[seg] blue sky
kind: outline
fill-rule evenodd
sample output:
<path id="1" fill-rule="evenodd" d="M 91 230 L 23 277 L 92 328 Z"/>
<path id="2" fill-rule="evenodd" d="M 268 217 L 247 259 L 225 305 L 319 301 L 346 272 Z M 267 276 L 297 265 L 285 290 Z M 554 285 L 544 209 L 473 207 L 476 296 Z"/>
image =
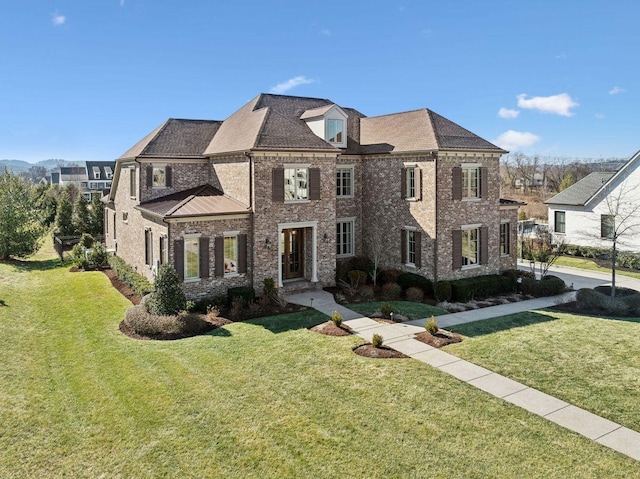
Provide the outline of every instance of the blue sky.
<path id="1" fill-rule="evenodd" d="M 41 160 L 55 157 L 74 161 L 114 159 L 169 117 L 223 120 L 261 91 L 326 98 L 370 116 L 427 107 L 509 150 L 554 157 L 628 157 L 640 148 L 639 84 L 640 2 L 632 0 L 532 1 L 383 1 L 353 2 L 326 0 L 269 1 L 61 0 L 4 0 L 0 20 L 0 159 Z"/>

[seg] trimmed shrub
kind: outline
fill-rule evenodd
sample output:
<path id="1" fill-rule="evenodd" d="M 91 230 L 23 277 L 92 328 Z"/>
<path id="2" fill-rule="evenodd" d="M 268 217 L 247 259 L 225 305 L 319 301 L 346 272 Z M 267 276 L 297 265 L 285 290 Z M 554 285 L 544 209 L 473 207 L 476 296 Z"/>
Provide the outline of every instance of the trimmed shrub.
<path id="1" fill-rule="evenodd" d="M 629 309 L 628 314 L 632 316 L 640 317 L 640 294 L 636 294 L 632 295 L 622 296 L 619 300 L 628 306 Z"/>
<path id="2" fill-rule="evenodd" d="M 334 311 L 331 317 L 331 321 L 333 322 L 335 326 L 339 327 L 342 325 L 343 317 L 341 314 L 336 311 Z"/>
<path id="3" fill-rule="evenodd" d="M 172 265 L 164 262 L 159 269 L 154 284 L 154 288 L 149 303 L 149 311 L 154 314 L 159 315 L 174 315 L 181 311 L 185 310 L 187 301 L 184 292 L 181 287 L 180 281 L 175 270 Z"/>
<path id="4" fill-rule="evenodd" d="M 436 283 L 435 290 L 435 297 L 438 301 L 442 302 L 446 301 L 450 301 L 452 296 L 452 290 L 450 281 L 443 280 Z"/>
<path id="5" fill-rule="evenodd" d="M 151 338 L 158 337 L 174 337 L 189 336 L 206 333 L 211 327 L 207 322 L 195 315 L 184 314 L 178 315 L 154 315 L 149 313 L 143 303 L 126 310 L 124 321 L 125 325 L 131 330 L 137 334 Z"/>
<path id="6" fill-rule="evenodd" d="M 348 274 L 349 281 L 352 287 L 357 289 L 361 284 L 365 284 L 367 280 L 367 272 L 360 270 L 350 270 Z"/>
<path id="7" fill-rule="evenodd" d="M 263 287 L 263 296 L 270 298 L 277 293 L 276 292 L 275 282 L 273 278 L 265 278 L 263 281 L 264 286 Z"/>
<path id="8" fill-rule="evenodd" d="M 598 291 L 585 288 L 579 290 L 576 295 L 576 299 L 579 306 L 583 308 L 592 310 L 595 312 L 602 311 L 615 316 L 625 316 L 631 313 L 633 303 L 637 300 L 629 300 L 634 296 L 628 296 L 620 298 L 616 297 L 613 298 Z"/>
<path id="9" fill-rule="evenodd" d="M 372 335 L 372 344 L 375 348 L 379 348 L 382 347 L 383 343 L 383 338 L 380 334 L 376 333 Z"/>
<path id="10" fill-rule="evenodd" d="M 108 263 L 118 277 L 134 290 L 135 293 L 142 297 L 150 293 L 153 289 L 153 285 L 143 276 L 139 274 L 121 258 L 117 256 L 108 256 Z"/>
<path id="11" fill-rule="evenodd" d="M 387 283 L 383 285 L 381 292 L 382 297 L 387 300 L 396 300 L 400 298 L 402 292 L 402 288 L 396 283 Z"/>
<path id="12" fill-rule="evenodd" d="M 524 294 L 529 294 L 538 297 L 554 296 L 562 293 L 566 288 L 564 281 L 557 277 L 549 275 L 544 277 L 540 280 L 528 278 L 523 278 L 521 285 L 521 289 Z"/>
<path id="13" fill-rule="evenodd" d="M 108 256 L 105 245 L 103 243 L 95 242 L 91 250 L 87 253 L 87 257 L 89 264 L 98 267 L 102 267 L 108 264 Z"/>
<path id="14" fill-rule="evenodd" d="M 515 282 L 512 275 L 488 275 L 451 281 L 452 296 L 453 300 L 460 302 L 466 302 L 475 299 L 514 291 Z"/>
<path id="15" fill-rule="evenodd" d="M 616 297 L 623 297 L 635 295 L 640 294 L 640 292 L 630 288 L 620 287 L 616 287 Z M 593 289 L 597 292 L 607 296 L 611 296 L 611 286 L 598 286 Z"/>
<path id="16" fill-rule="evenodd" d="M 359 291 L 360 298 L 364 301 L 372 301 L 375 297 L 374 289 L 373 286 L 369 285 L 365 285 L 360 287 L 358 293 Z"/>
<path id="17" fill-rule="evenodd" d="M 380 275 L 381 282 L 384 284 L 387 283 L 394 283 L 398 282 L 398 280 L 399 276 L 404 273 L 400 270 L 394 269 L 389 269 L 387 270 L 383 270 Z"/>
<path id="18" fill-rule="evenodd" d="M 393 308 L 391 304 L 390 303 L 385 301 L 386 302 L 382 302 L 380 306 L 381 312 L 384 317 L 390 317 L 391 313 L 393 312 Z"/>
<path id="19" fill-rule="evenodd" d="M 70 253 L 71 260 L 73 265 L 80 269 L 85 270 L 89 268 L 89 262 L 86 258 L 85 253 L 85 247 L 80 243 L 76 243 L 78 244 L 74 245 Z"/>
<path id="20" fill-rule="evenodd" d="M 421 288 L 425 295 L 431 296 L 433 293 L 433 289 L 432 282 L 428 279 L 423 276 L 414 273 L 406 272 L 399 275 L 397 282 L 405 291 L 410 288 L 413 287 Z"/>
<path id="21" fill-rule="evenodd" d="M 415 302 L 422 302 L 424 298 L 424 293 L 422 289 L 417 287 L 411 287 L 406 290 L 405 294 L 407 300 Z"/>
<path id="22" fill-rule="evenodd" d="M 356 256 L 351 258 L 342 260 L 339 261 L 336 268 L 336 280 L 348 281 L 348 273 L 353 270 L 357 270 L 364 271 L 366 275 L 373 270 L 373 264 L 370 259 L 364 256 Z"/>
<path id="23" fill-rule="evenodd" d="M 239 297 L 242 299 L 245 304 L 249 304 L 251 302 L 255 299 L 255 291 L 252 287 L 246 286 L 237 287 L 229 288 L 227 293 L 228 299 L 229 304 L 233 304 L 234 298 Z"/>
<path id="24" fill-rule="evenodd" d="M 433 335 L 437 333 L 439 328 L 438 327 L 437 322 L 434 315 L 433 315 L 426 321 L 425 326 L 426 331 Z"/>

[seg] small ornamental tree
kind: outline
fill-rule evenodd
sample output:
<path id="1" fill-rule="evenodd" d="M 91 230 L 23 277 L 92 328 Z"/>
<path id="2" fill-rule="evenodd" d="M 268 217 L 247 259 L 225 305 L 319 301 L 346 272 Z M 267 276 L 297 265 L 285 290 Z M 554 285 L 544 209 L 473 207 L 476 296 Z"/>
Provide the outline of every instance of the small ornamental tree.
<path id="1" fill-rule="evenodd" d="M 180 286 L 180 281 L 174 268 L 169 263 L 165 263 L 160 266 L 154 284 L 154 288 L 149 303 L 149 309 L 151 313 L 158 315 L 174 315 L 186 308 L 186 297 Z"/>
<path id="2" fill-rule="evenodd" d="M 64 236 L 74 235 L 75 230 L 73 220 L 73 208 L 69 192 L 64 191 L 57 206 L 57 210 L 55 223 L 56 231 L 59 235 Z"/>
<path id="3" fill-rule="evenodd" d="M 73 216 L 73 220 L 75 228 L 78 234 L 89 233 L 91 229 L 90 213 L 89 212 L 87 199 L 83 194 L 79 194 L 76 201 Z"/>
<path id="4" fill-rule="evenodd" d="M 93 195 L 90 208 L 90 232 L 94 235 L 102 235 L 104 227 L 104 205 L 100 199 L 99 195 Z"/>

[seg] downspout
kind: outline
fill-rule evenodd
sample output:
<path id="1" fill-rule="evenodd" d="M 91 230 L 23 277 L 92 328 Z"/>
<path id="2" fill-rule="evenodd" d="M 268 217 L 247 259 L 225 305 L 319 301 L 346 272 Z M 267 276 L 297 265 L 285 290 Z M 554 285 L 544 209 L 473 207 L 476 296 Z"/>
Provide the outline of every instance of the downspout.
<path id="1" fill-rule="evenodd" d="M 255 290 L 254 279 L 254 273 L 255 257 L 256 253 L 255 228 L 254 190 L 253 192 L 254 178 L 253 180 L 254 171 L 253 158 L 248 150 L 243 153 L 247 159 L 248 157 L 249 169 L 249 208 L 251 212 L 249 229 L 250 231 L 249 237 L 251 238 L 251 269 L 250 284 Z"/>

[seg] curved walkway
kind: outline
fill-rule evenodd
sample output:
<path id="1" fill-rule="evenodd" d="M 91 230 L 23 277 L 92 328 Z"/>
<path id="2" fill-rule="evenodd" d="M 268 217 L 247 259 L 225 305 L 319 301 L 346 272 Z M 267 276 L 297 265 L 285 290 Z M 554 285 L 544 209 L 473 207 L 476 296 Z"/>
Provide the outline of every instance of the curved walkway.
<path id="1" fill-rule="evenodd" d="M 315 308 L 329 316 L 335 311 L 342 314 L 344 322 L 358 335 L 369 342 L 375 332 L 383 336 L 386 345 L 422 362 L 430 365 L 484 391 L 606 446 L 640 461 L 640 433 L 632 430 L 532 388 L 414 339 L 415 334 L 423 331 L 426 318 L 402 323 L 387 324 L 379 323 L 336 303 L 332 294 L 322 290 L 297 293 L 286 297 L 289 302 Z M 527 311 L 538 309 L 573 300 L 575 293 L 571 292 L 560 296 L 530 300 L 439 316 L 437 321 L 441 327 L 445 327 Z M 585 278 L 577 275 L 580 281 L 574 279 L 574 287 L 594 287 L 585 285 L 590 280 L 603 284 L 601 278 Z M 573 278 L 563 277 L 565 282 Z M 552 274 L 562 275 L 555 270 Z"/>

